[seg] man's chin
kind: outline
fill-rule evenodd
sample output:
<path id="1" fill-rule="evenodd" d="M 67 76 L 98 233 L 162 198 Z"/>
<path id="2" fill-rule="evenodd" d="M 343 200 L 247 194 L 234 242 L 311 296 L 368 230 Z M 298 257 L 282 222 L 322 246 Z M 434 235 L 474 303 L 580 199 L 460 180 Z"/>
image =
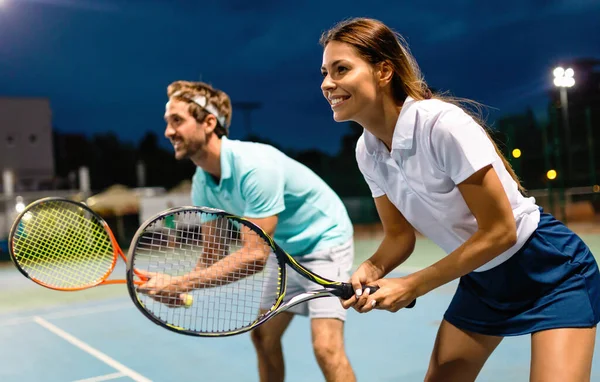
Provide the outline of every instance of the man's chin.
<path id="1" fill-rule="evenodd" d="M 187 152 L 183 151 L 176 151 L 174 155 L 176 160 L 183 160 L 188 158 Z"/>

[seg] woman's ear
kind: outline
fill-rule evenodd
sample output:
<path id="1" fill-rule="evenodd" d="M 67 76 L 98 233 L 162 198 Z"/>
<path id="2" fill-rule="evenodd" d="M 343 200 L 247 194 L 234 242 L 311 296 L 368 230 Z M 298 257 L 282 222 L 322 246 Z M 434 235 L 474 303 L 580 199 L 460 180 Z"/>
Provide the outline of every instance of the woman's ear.
<path id="1" fill-rule="evenodd" d="M 380 85 L 383 86 L 387 85 L 387 84 L 391 83 L 394 73 L 394 69 L 392 65 L 389 61 L 384 61 L 378 64 L 378 68 L 376 72 L 377 74 L 377 79 Z"/>

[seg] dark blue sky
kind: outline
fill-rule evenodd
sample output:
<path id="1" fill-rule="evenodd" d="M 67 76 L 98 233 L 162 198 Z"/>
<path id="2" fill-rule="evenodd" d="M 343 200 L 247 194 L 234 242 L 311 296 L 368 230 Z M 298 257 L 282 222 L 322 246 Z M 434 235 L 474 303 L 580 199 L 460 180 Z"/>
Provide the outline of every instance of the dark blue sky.
<path id="1" fill-rule="evenodd" d="M 530 105 L 539 116 L 543 114 L 552 80 L 551 68 L 562 60 L 580 57 L 600 57 L 600 0 L 517 0 L 495 1 L 467 0 L 426 0 L 419 3 L 384 0 L 331 2 L 327 1 L 223 0 L 203 1 L 163 0 L 0 0 L 0 96 L 41 96 L 50 98 L 55 123 L 60 131 L 93 133 L 113 131 L 126 141 L 137 142 L 149 130 L 162 135 L 166 86 L 175 79 L 204 80 L 227 92 L 234 101 L 260 101 L 263 108 L 253 113 L 253 131 L 286 147 L 299 149 L 316 148 L 335 153 L 347 126 L 333 122 L 330 109 L 320 92 L 321 49 L 317 41 L 322 32 L 344 17 L 362 16 L 379 18 L 405 36 L 430 86 L 492 106 L 491 117 L 525 110 Z M 231 136 L 238 139 L 245 135 L 242 112 L 234 110 Z"/>

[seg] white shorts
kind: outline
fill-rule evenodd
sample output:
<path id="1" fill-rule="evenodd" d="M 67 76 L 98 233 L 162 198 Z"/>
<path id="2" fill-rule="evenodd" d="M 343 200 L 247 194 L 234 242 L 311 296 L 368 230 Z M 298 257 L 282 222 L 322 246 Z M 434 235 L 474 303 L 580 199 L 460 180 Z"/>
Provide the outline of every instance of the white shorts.
<path id="1" fill-rule="evenodd" d="M 318 275 L 331 280 L 348 282 L 354 258 L 354 247 L 352 239 L 342 245 L 318 251 L 302 256 L 294 257 L 300 264 Z M 307 301 L 290 308 L 287 312 L 315 318 L 335 318 L 345 321 L 346 311 L 337 297 L 325 297 Z M 300 293 L 320 288 L 319 285 L 307 279 L 288 267 L 287 272 L 287 289 L 284 303 L 292 297 Z M 272 285 L 265 285 L 260 309 L 268 310 L 276 297 L 273 291 L 277 289 Z"/>

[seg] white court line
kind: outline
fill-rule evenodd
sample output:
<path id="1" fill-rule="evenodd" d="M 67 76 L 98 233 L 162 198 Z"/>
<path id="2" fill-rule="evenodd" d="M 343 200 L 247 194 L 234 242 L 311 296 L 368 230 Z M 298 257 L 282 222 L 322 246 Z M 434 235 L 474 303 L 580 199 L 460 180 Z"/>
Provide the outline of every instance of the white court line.
<path id="1" fill-rule="evenodd" d="M 37 316 L 33 318 L 34 322 L 47 329 L 68 342 L 96 358 L 127 376 L 137 382 L 151 382 L 151 380 L 128 368 L 110 357 L 87 344 L 40 317 Z"/>
<path id="2" fill-rule="evenodd" d="M 111 380 L 120 378 L 127 375 L 120 372 L 116 373 L 114 373 L 101 376 L 94 377 L 86 379 L 82 379 L 73 382 L 99 382 Z"/>
<path id="3" fill-rule="evenodd" d="M 56 312 L 42 315 L 46 318 L 51 319 L 66 318 L 84 315 L 114 311 L 132 307 L 132 303 L 124 303 L 122 304 L 118 304 L 87 308 L 74 309 Z M 0 322 L 0 327 L 20 324 L 34 321 L 34 318 L 40 315 L 33 315 L 31 316 L 18 317 Z"/>

